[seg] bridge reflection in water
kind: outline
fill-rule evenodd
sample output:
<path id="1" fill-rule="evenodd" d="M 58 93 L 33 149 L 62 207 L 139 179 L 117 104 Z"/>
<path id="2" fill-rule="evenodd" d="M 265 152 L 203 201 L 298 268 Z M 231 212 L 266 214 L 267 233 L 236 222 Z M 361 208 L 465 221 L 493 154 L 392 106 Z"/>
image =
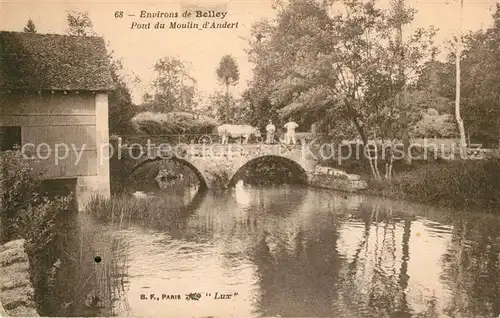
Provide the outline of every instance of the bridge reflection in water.
<path id="1" fill-rule="evenodd" d="M 171 317 L 211 315 L 220 317 L 237 316 L 296 316 L 400 317 L 420 315 L 424 317 L 443 316 L 497 316 L 500 312 L 500 218 L 479 216 L 365 197 L 340 195 L 325 191 L 296 187 L 247 188 L 239 186 L 228 194 L 208 194 L 201 196 L 177 228 L 162 228 L 156 224 L 128 225 L 120 230 L 110 225 L 87 220 L 82 229 L 95 246 L 114 241 L 118 242 L 110 254 L 125 270 L 113 273 L 112 277 L 122 277 L 123 288 L 109 311 L 116 315 L 155 315 L 168 312 Z M 183 300 L 146 301 L 140 299 L 140 294 L 180 294 Z M 230 300 L 214 300 L 214 292 L 239 294 Z M 199 301 L 186 301 L 183 295 L 196 292 L 203 293 Z M 169 196 L 152 199 L 169 201 Z"/>

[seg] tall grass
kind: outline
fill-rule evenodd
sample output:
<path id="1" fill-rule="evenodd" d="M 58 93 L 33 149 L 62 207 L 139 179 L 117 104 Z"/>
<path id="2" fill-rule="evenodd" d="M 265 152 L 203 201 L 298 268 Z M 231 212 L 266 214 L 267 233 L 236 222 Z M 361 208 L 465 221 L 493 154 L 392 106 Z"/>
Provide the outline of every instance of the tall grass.
<path id="1" fill-rule="evenodd" d="M 121 228 L 126 227 L 132 224 L 141 224 L 152 225 L 163 228 L 177 227 L 181 222 L 186 211 L 181 207 L 175 207 L 164 199 L 160 198 L 136 198 L 123 192 L 122 194 L 112 196 L 111 198 L 104 198 L 100 196 L 93 196 L 90 201 L 85 211 L 100 221 L 117 225 Z"/>
<path id="2" fill-rule="evenodd" d="M 370 188 L 372 193 L 390 197 L 440 205 L 459 209 L 466 208 L 481 209 L 491 212 L 500 213 L 500 158 L 481 161 L 466 160 L 462 161 L 454 161 L 444 164 L 435 163 L 421 166 L 413 170 L 399 173 L 393 179 L 379 182 L 371 181 Z"/>

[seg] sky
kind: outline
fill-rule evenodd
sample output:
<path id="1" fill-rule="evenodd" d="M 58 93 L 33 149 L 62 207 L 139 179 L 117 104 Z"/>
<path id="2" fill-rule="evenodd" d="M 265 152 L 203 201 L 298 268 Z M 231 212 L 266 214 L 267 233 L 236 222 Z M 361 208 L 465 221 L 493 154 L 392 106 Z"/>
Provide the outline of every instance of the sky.
<path id="1" fill-rule="evenodd" d="M 138 84 L 130 83 L 134 101 L 138 103 L 154 77 L 153 66 L 158 59 L 168 56 L 180 58 L 192 69 L 191 73 L 198 82 L 198 87 L 204 97 L 221 87 L 216 77 L 215 71 L 222 57 L 230 53 L 237 61 L 240 71 L 240 81 L 232 91 L 237 94 L 243 91 L 252 77 L 252 66 L 245 51 L 248 47 L 248 42 L 244 39 L 249 37 L 252 24 L 262 19 L 275 17 L 276 12 L 272 7 L 272 0 L 192 1 L 185 0 L 156 2 L 143 0 L 127 1 L 110 0 L 104 1 L 87 0 L 71 1 L 36 1 L 0 0 L 0 30 L 21 31 L 29 18 L 33 20 L 39 33 L 51 33 L 64 34 L 67 27 L 66 10 L 87 11 L 93 23 L 95 31 L 109 42 L 117 57 L 121 58 L 128 73 L 136 75 L 140 80 Z M 436 39 L 438 44 L 452 38 L 458 27 L 459 6 L 457 0 L 432 0 L 410 0 L 406 3 L 417 10 L 414 22 L 408 32 L 413 28 L 434 26 L 439 29 Z M 141 11 L 154 12 L 177 12 L 181 14 L 188 5 L 195 5 L 211 10 L 227 11 L 226 19 L 210 18 L 204 21 L 229 22 L 238 22 L 238 28 L 228 29 L 168 29 L 168 22 L 182 19 L 140 19 Z M 463 31 L 476 30 L 490 26 L 495 3 L 500 0 L 464 0 Z M 160 21 L 167 23 L 167 29 L 131 29 L 132 22 L 144 23 Z M 124 18 L 115 18 L 116 11 L 124 11 Z M 390 0 L 379 0 L 383 4 Z"/>

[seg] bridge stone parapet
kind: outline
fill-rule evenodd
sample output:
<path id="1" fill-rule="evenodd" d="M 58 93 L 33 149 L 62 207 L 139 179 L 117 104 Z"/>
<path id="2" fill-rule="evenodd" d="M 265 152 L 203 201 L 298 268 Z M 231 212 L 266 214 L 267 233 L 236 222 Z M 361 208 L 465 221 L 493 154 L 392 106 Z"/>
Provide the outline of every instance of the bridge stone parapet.
<path id="1" fill-rule="evenodd" d="M 312 177 L 317 160 L 305 147 L 305 145 L 265 145 L 261 144 L 253 145 L 232 144 L 226 145 L 202 145 L 198 144 L 184 145 L 181 144 L 174 147 L 151 147 L 147 149 L 132 148 L 127 146 L 121 148 L 115 156 L 119 156 L 118 160 L 121 161 L 119 165 L 130 175 L 140 167 L 149 162 L 161 160 L 173 160 L 182 162 L 189 167 L 193 169 L 204 186 L 211 188 L 216 181 L 226 180 L 223 186 L 227 186 L 236 173 L 244 166 L 254 160 L 265 157 L 274 157 L 281 158 L 283 162 L 306 176 L 306 180 Z"/>
<path id="2" fill-rule="evenodd" d="M 299 173 L 309 185 L 319 187 L 328 187 L 334 189 L 358 190 L 366 187 L 365 182 L 360 180 L 343 180 L 337 176 L 324 176 L 318 173 L 318 145 L 313 142 L 308 143 L 303 139 L 299 145 L 270 144 L 240 144 L 236 143 L 224 144 L 197 144 L 193 142 L 189 143 L 163 143 L 163 139 L 154 140 L 154 145 L 145 135 L 146 146 L 136 143 L 130 146 L 115 141 L 113 155 L 111 159 L 111 172 L 119 170 L 120 175 L 132 176 L 138 169 L 147 163 L 162 160 L 166 161 L 171 160 L 180 162 L 192 169 L 197 175 L 202 187 L 212 188 L 216 185 L 226 187 L 230 184 L 235 175 L 246 165 L 261 158 L 270 157 L 278 158 L 293 171 Z M 332 178 L 336 181 L 332 183 Z M 330 187 L 330 182 L 334 185 Z"/>

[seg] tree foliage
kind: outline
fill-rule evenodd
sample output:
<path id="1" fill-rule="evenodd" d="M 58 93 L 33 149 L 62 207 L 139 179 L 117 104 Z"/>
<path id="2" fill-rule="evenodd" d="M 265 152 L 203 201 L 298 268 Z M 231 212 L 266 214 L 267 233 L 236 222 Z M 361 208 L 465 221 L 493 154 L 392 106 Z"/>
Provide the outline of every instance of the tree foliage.
<path id="1" fill-rule="evenodd" d="M 226 55 L 222 57 L 222 58 L 216 71 L 217 77 L 219 81 L 223 84 L 227 86 L 231 86 L 237 84 L 239 80 L 240 75 L 238 67 L 236 62 L 234 58 L 230 55 Z"/>
<path id="2" fill-rule="evenodd" d="M 27 23 L 25 27 L 24 26 L 23 32 L 28 33 L 37 33 L 36 27 L 35 24 L 31 18 L 27 21 Z"/>
<path id="3" fill-rule="evenodd" d="M 456 137 L 458 133 L 456 125 L 456 121 L 453 112 L 454 104 L 452 100 L 439 94 L 436 90 L 430 87 L 426 87 L 421 89 L 413 89 L 408 92 L 408 102 L 412 111 L 413 124 L 410 127 L 410 133 L 411 137 L 416 138 L 437 137 L 441 138 Z"/>
<path id="4" fill-rule="evenodd" d="M 93 24 L 87 12 L 82 12 L 73 10 L 69 10 L 66 17 L 68 25 L 68 29 L 66 31 L 68 35 L 81 36 L 95 36 L 96 34 L 93 28 Z"/>
<path id="5" fill-rule="evenodd" d="M 222 57 L 222 58 L 216 71 L 217 77 L 220 82 L 225 85 L 226 90 L 225 97 L 225 111 L 224 115 L 226 122 L 229 122 L 231 118 L 231 114 L 235 112 L 234 111 L 231 106 L 231 97 L 229 91 L 229 86 L 235 86 L 239 80 L 239 70 L 236 62 L 234 58 L 230 55 L 226 55 Z"/>
<path id="6" fill-rule="evenodd" d="M 454 63 L 448 63 L 436 60 L 432 60 L 424 63 L 421 73 L 415 84 L 412 88 L 417 91 L 424 91 L 428 92 L 432 95 L 446 98 L 451 101 L 454 101 L 455 97 L 455 67 Z M 452 102 L 450 105 L 446 105 L 446 108 L 442 109 L 438 107 L 435 108 L 441 113 L 447 113 L 454 114 L 454 106 Z"/>
<path id="7" fill-rule="evenodd" d="M 411 134 L 412 132 L 413 137 L 420 138 L 426 138 L 430 137 L 441 138 L 453 138 L 458 135 L 455 123 L 454 117 L 449 114 L 440 114 L 436 109 L 432 108 L 428 108 L 427 110 L 422 112 L 422 117 L 412 128 Z"/>
<path id="8" fill-rule="evenodd" d="M 496 11 L 493 16 L 494 23 L 490 28 L 473 33 L 469 35 L 465 38 L 465 48 L 463 52 L 462 63 L 462 81 L 461 86 L 463 105 L 463 115 L 466 128 L 468 132 L 480 141 L 486 144 L 491 144 L 496 143 L 500 137 L 500 62 L 499 58 L 500 54 L 500 4 L 497 4 Z"/>
<path id="9" fill-rule="evenodd" d="M 420 72 L 422 61 L 432 50 L 432 38 L 435 30 L 417 30 L 398 45 L 392 37 L 397 23 L 408 24 L 413 20 L 413 10 L 403 10 L 398 17 L 393 12 L 377 8 L 374 1 L 347 0 L 334 3 L 341 9 L 330 14 L 328 7 L 311 0 L 294 0 L 280 10 L 276 21 L 261 21 L 253 26 L 249 54 L 255 64 L 254 77 L 248 93 L 255 109 L 268 99 L 271 106 L 270 113 L 277 111 L 281 118 L 292 116 L 301 119 L 303 127 L 318 121 L 325 127 L 352 125 L 361 139 L 366 142 L 369 131 L 377 131 L 379 136 L 396 139 L 401 133 L 401 110 L 396 107 L 395 99 L 402 89 L 404 82 L 413 80 Z M 401 49 L 404 53 L 404 80 L 399 77 Z M 418 115 L 413 121 L 419 120 Z"/>
<path id="10" fill-rule="evenodd" d="M 109 120 L 109 130 L 111 134 L 124 134 L 132 132 L 132 127 L 131 120 L 139 111 L 138 106 L 133 103 L 129 87 L 127 83 L 127 80 L 122 62 L 114 56 L 114 52 L 110 51 L 108 55 L 110 62 L 110 68 L 111 76 L 115 85 L 115 89 L 108 94 Z"/>
<path id="11" fill-rule="evenodd" d="M 466 34 L 463 39 L 464 47 L 461 58 L 461 111 L 467 133 L 471 135 L 471 139 L 481 143 L 485 146 L 492 146 L 497 144 L 500 137 L 500 62 L 498 58 L 500 54 L 500 5 L 496 4 L 496 11 L 493 15 L 493 24 L 489 28 Z M 417 88 L 431 91 L 441 98 L 455 99 L 455 54 L 451 53 L 446 62 L 431 61 L 425 66 L 423 74 L 417 84 Z M 447 111 L 436 108 L 442 113 Z"/>
<path id="12" fill-rule="evenodd" d="M 248 92 L 254 109 L 259 109 L 267 99 L 271 107 L 269 113 L 277 112 L 283 121 L 291 117 L 300 118 L 299 126 L 308 127 L 314 123 L 328 133 L 339 128 L 347 135 L 354 130 L 358 138 L 367 146 L 370 135 L 390 141 L 403 140 L 405 151 L 409 146 L 408 127 L 420 119 L 421 112 L 408 110 L 411 105 L 401 101 L 405 95 L 408 84 L 416 80 L 426 59 L 435 54 L 433 43 L 434 29 L 418 29 L 405 37 L 401 36 L 402 29 L 413 20 L 415 11 L 404 7 L 402 1 L 396 1 L 388 10 L 379 8 L 374 0 L 348 0 L 318 3 L 314 0 L 291 0 L 288 5 L 280 5 L 277 19 L 273 21 L 260 21 L 253 26 L 249 54 L 255 65 L 254 78 Z M 370 160 L 373 176 L 379 179 L 378 164 Z M 389 164 L 388 172 L 392 170 L 392 160 Z"/>
<path id="13" fill-rule="evenodd" d="M 108 58 L 110 65 L 110 71 L 112 79 L 114 83 L 115 89 L 108 94 L 109 120 L 109 132 L 112 134 L 124 134 L 132 131 L 131 121 L 132 117 L 138 112 L 137 107 L 133 103 L 128 82 L 124 67 L 120 59 L 116 58 L 114 53 L 108 42 Z M 98 35 L 93 29 L 93 24 L 87 12 L 69 11 L 67 15 L 68 26 L 67 33 L 76 36 L 83 36 Z M 137 81 L 138 79 L 133 80 Z"/>
<path id="14" fill-rule="evenodd" d="M 154 69 L 157 74 L 156 79 L 152 82 L 151 87 L 154 92 L 145 94 L 143 98 L 143 105 L 151 111 L 167 113 L 173 111 L 191 111 L 195 109 L 197 105 L 197 94 L 196 81 L 189 73 L 188 68 L 184 62 L 176 58 L 164 57 L 156 62 Z"/>
<path id="15" fill-rule="evenodd" d="M 245 114 L 245 108 L 242 104 L 242 100 L 237 98 L 232 94 L 226 95 L 228 94 L 218 90 L 209 95 L 208 100 L 207 114 L 227 123 L 244 123 L 245 121 L 244 112 Z"/>

